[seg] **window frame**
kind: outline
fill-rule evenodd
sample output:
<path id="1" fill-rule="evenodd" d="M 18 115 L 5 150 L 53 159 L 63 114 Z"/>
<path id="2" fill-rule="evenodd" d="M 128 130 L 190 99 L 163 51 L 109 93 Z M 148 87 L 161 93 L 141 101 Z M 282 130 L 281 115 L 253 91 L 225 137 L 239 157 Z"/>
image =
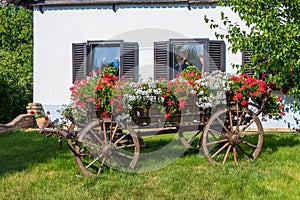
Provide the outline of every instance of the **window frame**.
<path id="1" fill-rule="evenodd" d="M 88 46 L 87 53 L 87 65 L 86 63 L 87 73 L 88 73 L 95 70 L 92 65 L 93 65 L 94 61 L 95 54 L 94 49 L 98 47 L 108 47 L 109 49 L 109 46 L 114 47 L 119 47 L 120 49 L 120 58 L 122 53 L 123 40 L 95 40 L 93 41 L 87 41 L 87 48 Z M 122 64 L 120 61 L 120 66 L 121 68 Z M 120 70 L 119 72 L 119 79 L 120 77 Z"/>
<path id="2" fill-rule="evenodd" d="M 94 71 L 92 66 L 94 57 L 94 53 L 93 50 L 98 46 L 107 46 L 111 45 L 120 47 L 120 53 L 119 74 L 119 78 L 123 77 L 131 79 L 137 82 L 138 80 L 138 72 L 139 74 L 138 65 L 139 55 L 138 50 L 139 52 L 139 46 L 137 42 L 125 42 L 122 40 L 88 40 L 87 42 L 79 43 L 72 43 L 72 76 L 73 84 L 77 80 L 81 80 L 86 78 L 90 72 Z"/>
<path id="3" fill-rule="evenodd" d="M 158 80 L 162 78 L 170 80 L 174 78 L 175 71 L 174 66 L 174 54 L 172 53 L 174 48 L 174 44 L 180 44 L 191 43 L 204 44 L 204 72 L 211 72 L 217 70 L 226 71 L 226 46 L 224 40 L 209 40 L 209 38 L 180 38 L 178 39 L 170 39 L 167 41 L 158 41 L 154 42 L 154 80 Z"/>
<path id="4" fill-rule="evenodd" d="M 206 52 L 210 51 L 208 49 L 208 43 L 209 39 L 207 38 L 197 38 L 195 39 L 170 39 L 170 53 L 171 53 L 170 57 L 171 77 L 173 77 L 174 78 L 176 74 L 175 69 L 175 62 L 174 64 L 176 54 L 175 53 L 175 45 L 181 45 L 198 44 L 202 44 L 204 45 L 203 52 L 204 64 L 203 68 L 204 72 L 206 72 L 208 71 L 209 61 L 208 53 Z"/>

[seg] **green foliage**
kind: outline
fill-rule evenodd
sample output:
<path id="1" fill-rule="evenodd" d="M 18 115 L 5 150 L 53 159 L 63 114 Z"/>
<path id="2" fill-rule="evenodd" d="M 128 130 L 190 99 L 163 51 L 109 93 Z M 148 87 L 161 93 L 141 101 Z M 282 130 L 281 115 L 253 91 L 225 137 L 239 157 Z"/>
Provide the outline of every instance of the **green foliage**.
<path id="1" fill-rule="evenodd" d="M 33 52 L 32 48 L 33 28 L 32 23 L 33 19 L 32 11 L 21 7 L 17 7 L 13 5 L 6 6 L 0 5 L 0 80 L 0 123 L 7 123 L 19 114 L 25 113 L 25 109 L 27 104 L 32 101 L 33 76 L 32 73 Z"/>
<path id="2" fill-rule="evenodd" d="M 214 20 L 209 19 L 205 16 L 205 22 L 210 23 L 211 29 L 224 29 L 228 32 L 224 34 L 215 32 L 217 38 L 226 39 L 231 45 L 231 49 L 233 53 L 244 50 L 252 50 L 251 65 L 235 66 L 242 72 L 246 67 L 254 71 L 256 75 L 267 74 L 266 80 L 276 84 L 277 88 L 281 88 L 285 91 L 287 90 L 299 100 L 300 88 L 300 74 L 300 1 L 296 0 L 292 1 L 288 0 L 284 0 L 280 1 L 276 0 L 259 0 L 255 1 L 251 0 L 231 0 L 220 3 L 224 6 L 229 6 L 245 23 L 248 29 L 244 30 L 241 25 L 233 21 L 222 12 L 221 17 L 223 24 L 216 24 Z"/>

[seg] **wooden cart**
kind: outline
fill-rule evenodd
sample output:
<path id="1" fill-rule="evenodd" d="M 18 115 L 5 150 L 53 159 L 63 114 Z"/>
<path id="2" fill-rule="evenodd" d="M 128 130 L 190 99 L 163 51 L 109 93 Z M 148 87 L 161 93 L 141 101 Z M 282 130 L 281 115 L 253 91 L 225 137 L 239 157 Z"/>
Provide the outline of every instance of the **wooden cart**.
<path id="1" fill-rule="evenodd" d="M 56 134 L 60 136 L 66 138 L 68 146 L 75 157 L 77 163 L 83 174 L 88 176 L 98 174 L 102 171 L 103 167 L 108 166 L 111 170 L 114 168 L 134 168 L 138 161 L 139 157 L 142 139 L 139 134 L 141 130 L 145 131 L 159 128 L 165 130 L 171 127 L 177 131 L 181 143 L 187 148 L 199 148 L 210 163 L 224 163 L 227 161 L 232 161 L 236 163 L 241 159 L 255 160 L 262 148 L 264 131 L 260 120 L 258 116 L 263 110 L 271 92 L 269 90 L 260 102 L 251 102 L 246 107 L 239 104 L 228 99 L 227 104 L 218 106 L 213 109 L 200 109 L 193 103 L 188 104 L 183 110 L 175 113 L 169 118 L 165 119 L 163 114 L 157 114 L 155 106 L 146 113 L 138 113 L 136 118 L 129 117 L 99 118 L 92 119 L 88 124 L 81 124 L 77 122 L 70 116 L 68 117 L 72 124 L 66 129 L 41 129 L 39 132 L 49 134 Z"/>

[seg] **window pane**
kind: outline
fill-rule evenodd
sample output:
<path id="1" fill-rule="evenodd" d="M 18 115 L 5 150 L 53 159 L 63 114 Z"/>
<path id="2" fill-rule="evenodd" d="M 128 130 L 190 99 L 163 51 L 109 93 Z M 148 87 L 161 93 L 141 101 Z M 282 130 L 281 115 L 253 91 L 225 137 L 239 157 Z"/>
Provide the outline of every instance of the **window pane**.
<path id="1" fill-rule="evenodd" d="M 204 44 L 198 43 L 186 43 L 184 44 L 174 44 L 174 66 L 175 74 L 176 74 L 180 71 L 185 69 L 188 65 L 193 65 L 199 68 L 201 72 L 204 66 Z"/>
<path id="2" fill-rule="evenodd" d="M 120 46 L 114 47 L 116 46 L 111 46 L 105 45 L 107 46 L 96 46 L 93 50 L 93 57 L 92 70 L 104 69 L 106 67 L 110 65 L 114 66 L 115 68 L 119 69 L 120 65 Z"/>

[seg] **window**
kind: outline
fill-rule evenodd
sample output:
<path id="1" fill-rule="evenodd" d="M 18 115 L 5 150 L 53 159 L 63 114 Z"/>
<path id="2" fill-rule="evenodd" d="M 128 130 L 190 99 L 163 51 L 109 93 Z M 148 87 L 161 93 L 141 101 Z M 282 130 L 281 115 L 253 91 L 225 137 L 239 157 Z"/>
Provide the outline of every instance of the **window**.
<path id="1" fill-rule="evenodd" d="M 119 69 L 119 77 L 124 76 L 132 79 L 137 82 L 138 76 L 138 44 L 134 42 L 125 42 L 121 40 L 109 40 L 107 41 L 88 41 L 85 43 L 76 43 L 72 44 L 73 75 L 73 83 L 76 80 L 80 80 L 86 77 L 90 72 L 105 68 L 106 66 L 111 65 Z"/>
<path id="2" fill-rule="evenodd" d="M 92 57 L 91 64 L 91 70 L 103 69 L 104 68 L 111 65 L 112 66 L 118 69 L 119 69 L 120 59 L 120 44 L 114 44 L 116 45 L 108 44 L 103 44 L 101 45 L 95 45 L 93 48 L 92 54 L 91 59 Z"/>
<path id="3" fill-rule="evenodd" d="M 211 72 L 217 70 L 225 71 L 225 45 L 224 41 L 218 41 L 206 39 L 172 39 L 168 41 L 158 42 L 154 42 L 154 78 L 157 79 L 162 78 L 171 79 L 175 77 L 177 73 L 185 68 L 187 64 L 191 64 L 199 68 L 200 71 L 205 72 Z"/>

